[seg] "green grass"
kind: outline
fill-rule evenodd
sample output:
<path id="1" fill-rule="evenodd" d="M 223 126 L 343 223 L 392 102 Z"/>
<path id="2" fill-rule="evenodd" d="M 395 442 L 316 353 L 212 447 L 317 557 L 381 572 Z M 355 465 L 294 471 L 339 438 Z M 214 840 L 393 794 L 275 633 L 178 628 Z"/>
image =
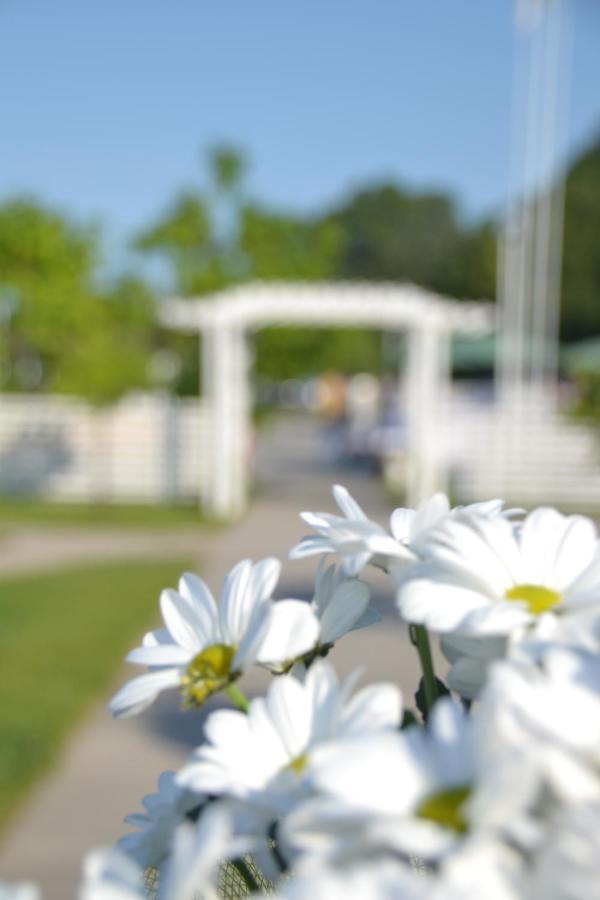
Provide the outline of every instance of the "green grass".
<path id="1" fill-rule="evenodd" d="M 0 829 L 27 788 L 52 762 L 67 732 L 87 706 L 107 688 L 124 655 L 156 620 L 160 588 L 175 584 L 186 563 L 182 561 L 138 561 L 83 566 L 40 575 L 14 578 L 0 582 Z"/>
<path id="2" fill-rule="evenodd" d="M 5 531 L 14 525 L 91 526 L 154 528 L 170 528 L 176 526 L 206 525 L 206 520 L 195 505 L 170 506 L 166 505 L 117 505 L 62 503 L 23 499 L 13 499 L 1 498 L 0 503 L 0 528 Z"/>

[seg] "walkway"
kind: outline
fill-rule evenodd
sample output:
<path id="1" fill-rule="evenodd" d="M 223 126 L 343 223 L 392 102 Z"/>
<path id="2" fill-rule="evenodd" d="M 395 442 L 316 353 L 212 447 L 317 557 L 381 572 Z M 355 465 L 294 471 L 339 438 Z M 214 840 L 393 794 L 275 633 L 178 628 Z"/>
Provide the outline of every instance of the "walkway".
<path id="1" fill-rule="evenodd" d="M 91 847 L 112 844 L 124 831 L 123 816 L 138 809 L 141 796 L 152 791 L 161 770 L 179 767 L 200 737 L 204 713 L 179 714 L 176 696 L 167 696 L 142 716 L 115 723 L 104 709 L 110 694 L 131 674 L 131 670 L 119 672 L 107 693 L 80 724 L 47 779 L 37 787 L 22 808 L 0 851 L 0 877 L 10 879 L 27 877 L 40 883 L 46 900 L 66 900 L 73 895 L 83 855 Z M 230 529 L 203 535 L 201 545 L 189 545 L 177 531 L 169 537 L 179 556 L 193 550 L 204 578 L 217 589 L 226 571 L 241 558 L 274 555 L 285 560 L 288 551 L 307 530 L 298 517 L 299 508 L 334 510 L 329 490 L 332 481 L 343 480 L 374 518 L 384 522 L 390 508 L 377 482 L 366 473 L 330 471 L 320 462 L 318 427 L 305 419 L 290 417 L 267 427 L 259 447 L 257 498 L 245 519 Z M 414 655 L 394 611 L 385 580 L 375 573 L 372 583 L 383 621 L 369 630 L 344 638 L 330 656 L 343 676 L 358 664 L 367 664 L 366 682 L 389 677 L 401 682 L 410 705 L 417 677 Z M 310 596 L 315 561 L 286 562 L 278 596 Z M 137 537 L 139 554 L 163 554 L 167 547 L 153 534 Z M 258 693 L 269 680 L 260 672 L 244 682 L 249 694 Z M 114 538 L 102 537 L 103 554 L 110 556 L 123 544 L 122 532 Z M 41 558 L 29 557 L 28 568 L 46 566 L 49 561 L 47 553 Z"/>

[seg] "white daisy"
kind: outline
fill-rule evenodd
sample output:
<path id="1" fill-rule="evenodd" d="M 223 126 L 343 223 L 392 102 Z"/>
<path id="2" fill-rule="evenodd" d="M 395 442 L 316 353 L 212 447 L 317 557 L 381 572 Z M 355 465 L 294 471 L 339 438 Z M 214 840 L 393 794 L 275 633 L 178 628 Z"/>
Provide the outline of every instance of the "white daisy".
<path id="1" fill-rule="evenodd" d="M 600 803 L 565 807 L 552 825 L 531 868 L 531 873 L 525 884 L 524 896 L 533 900 L 597 900 L 600 882 Z"/>
<path id="2" fill-rule="evenodd" d="M 488 900 L 517 900 L 521 895 L 515 888 L 515 860 L 496 844 L 484 844 L 478 843 L 443 862 L 435 872 L 427 872 L 391 859 L 350 864 L 341 869 L 321 867 L 291 879 L 282 886 L 277 896 L 282 900 L 377 900 L 474 900 L 479 897 Z"/>
<path id="3" fill-rule="evenodd" d="M 139 828 L 119 839 L 117 848 L 131 857 L 144 869 L 151 868 L 160 868 L 163 862 L 170 852 L 174 831 L 184 818 L 185 814 L 198 805 L 199 801 L 198 795 L 186 791 L 176 784 L 174 771 L 165 771 L 158 778 L 158 793 L 145 796 L 141 802 L 146 812 L 128 815 L 124 821 Z"/>
<path id="4" fill-rule="evenodd" d="M 503 510 L 503 500 L 495 499 L 452 508 L 446 495 L 439 493 L 422 503 L 417 510 L 401 508 L 394 510 L 391 517 L 391 529 L 395 539 L 412 552 L 412 558 L 392 560 L 389 566 L 389 571 L 398 586 L 413 573 L 415 563 L 422 559 L 430 537 L 443 522 L 464 512 L 487 518 L 501 516 L 509 520 L 524 511 L 514 508 Z"/>
<path id="5" fill-rule="evenodd" d="M 370 604 L 370 590 L 367 585 L 354 578 L 347 578 L 341 568 L 337 568 L 333 565 L 325 568 L 324 560 L 320 560 L 315 579 L 315 591 L 310 606 L 319 624 L 319 632 L 312 648 L 303 655 L 303 660 L 309 662 L 317 655 L 325 655 L 334 643 L 350 631 L 364 628 L 379 621 L 382 617 Z M 274 669 L 277 671 L 288 671 L 298 660 L 291 658 Z M 269 652 L 269 642 L 277 639 L 272 632 L 263 646 L 263 652 Z"/>
<path id="6" fill-rule="evenodd" d="M 348 632 L 364 628 L 381 620 L 381 617 L 377 610 L 370 606 L 370 590 L 367 585 L 354 578 L 347 578 L 342 569 L 331 566 L 325 568 L 324 561 L 320 561 L 315 580 L 315 591 L 311 605 L 320 623 L 319 646 L 332 645 Z"/>
<path id="7" fill-rule="evenodd" d="M 391 853 L 434 860 L 454 850 L 474 834 L 493 834 L 505 820 L 520 824 L 521 812 L 531 795 L 531 790 L 523 791 L 521 783 L 529 772 L 518 772 L 511 757 L 495 753 L 492 767 L 473 740 L 473 724 L 451 700 L 436 703 L 426 729 L 411 728 L 399 734 L 379 734 L 323 749 L 313 766 L 312 781 L 321 795 L 302 802 L 283 822 L 280 833 L 286 854 L 292 858 L 298 854 L 340 865 L 362 858 L 371 858 Z"/>
<path id="8" fill-rule="evenodd" d="M 434 495 L 416 509 L 398 508 L 393 511 L 390 520 L 391 534 L 378 524 L 368 518 L 358 503 L 342 485 L 334 485 L 333 495 L 344 516 L 339 516 L 323 513 L 303 512 L 300 517 L 318 533 L 304 538 L 290 552 L 290 558 L 295 559 L 317 554 L 337 553 L 341 556 L 343 572 L 349 576 L 357 576 L 367 562 L 394 573 L 395 578 L 401 578 L 420 557 L 421 546 L 425 536 L 451 514 L 465 509 L 483 516 L 493 516 L 499 514 L 509 517 L 519 510 L 502 511 L 503 503 L 499 500 L 493 500 L 451 510 L 448 498 L 440 493 Z"/>
<path id="9" fill-rule="evenodd" d="M 202 793 L 238 797 L 262 807 L 286 807 L 309 773 L 314 755 L 323 745 L 351 736 L 398 728 L 401 712 L 401 698 L 396 686 L 389 684 L 378 684 L 362 689 L 351 698 L 354 676 L 340 686 L 333 669 L 326 661 L 318 660 L 308 671 L 303 682 L 293 675 L 283 675 L 272 682 L 266 696 L 252 700 L 247 715 L 231 710 L 218 710 L 210 715 L 205 723 L 206 744 L 198 748 L 178 776 L 180 785 Z"/>
<path id="10" fill-rule="evenodd" d="M 548 649 L 540 665 L 534 665 L 528 660 L 507 660 L 492 667 L 475 720 L 479 741 L 491 758 L 498 747 L 517 754 L 531 766 L 550 788 L 553 795 L 566 803 L 600 801 L 600 659 L 597 655 L 558 647 Z"/>
<path id="11" fill-rule="evenodd" d="M 214 807 L 206 810 L 196 825 L 184 823 L 179 826 L 175 834 L 172 852 L 160 877 L 158 889 L 158 900 L 196 900 L 201 897 L 205 900 L 218 900 L 217 886 L 218 868 L 224 861 L 245 852 L 243 844 L 234 839 L 230 819 L 225 809 Z M 94 851 L 87 856 L 84 862 L 83 880 L 79 894 L 80 900 L 141 900 L 147 896 L 143 878 L 143 870 L 130 858 L 115 848 Z"/>
<path id="12" fill-rule="evenodd" d="M 475 700 L 485 682 L 491 664 L 506 655 L 509 639 L 505 636 L 480 636 L 476 637 L 455 632 L 441 636 L 440 646 L 443 654 L 451 665 L 446 678 L 447 685 L 463 698 L 470 701 Z"/>
<path id="13" fill-rule="evenodd" d="M 311 555 L 336 553 L 340 554 L 343 571 L 348 576 L 356 576 L 367 563 L 371 562 L 384 568 L 388 567 L 390 560 L 395 559 L 414 560 L 414 554 L 396 540 L 382 527 L 368 518 L 360 506 L 343 486 L 336 484 L 333 488 L 333 495 L 344 516 L 339 516 L 323 513 L 301 512 L 302 519 L 316 531 L 317 535 L 305 537 L 290 552 L 290 558 L 296 559 Z"/>
<path id="14" fill-rule="evenodd" d="M 114 848 L 103 848 L 89 852 L 83 862 L 83 878 L 78 894 L 79 900 L 140 900 L 145 896 L 143 872 L 139 865 L 120 851 Z"/>
<path id="15" fill-rule="evenodd" d="M 455 631 L 470 635 L 501 635 L 532 626 L 543 615 L 562 620 L 587 608 L 600 608 L 600 553 L 595 527 L 591 520 L 578 516 L 566 517 L 551 509 L 540 508 L 527 516 L 521 527 L 517 528 L 502 515 L 489 517 L 465 511 L 450 516 L 428 534 L 422 550 L 424 562 L 414 568 L 410 578 L 399 586 L 398 606 L 402 616 L 409 622 L 424 624 L 433 631 L 445 633 Z"/>
<path id="16" fill-rule="evenodd" d="M 309 606 L 299 601 L 287 600 L 272 603 L 271 596 L 280 573 L 280 563 L 274 559 L 265 559 L 253 565 L 249 559 L 238 563 L 225 578 L 218 607 L 205 581 L 188 572 L 180 579 L 178 591 L 169 589 L 161 592 L 160 607 L 166 628 L 146 634 L 142 647 L 135 648 L 126 658 L 129 662 L 147 666 L 151 671 L 127 683 L 112 699 L 109 707 L 114 716 L 131 715 L 142 711 L 166 688 L 179 688 L 187 705 L 200 705 L 212 694 L 225 688 L 254 662 L 273 663 L 300 655 L 313 646 L 319 627 Z"/>
<path id="17" fill-rule="evenodd" d="M 158 900 L 218 900 L 220 895 L 217 889 L 219 867 L 229 859 L 240 857 L 246 852 L 246 842 L 235 837 L 230 816 L 226 808 L 216 804 L 205 809 L 195 826 L 187 823 L 180 825 L 175 835 L 173 851 L 165 868 L 165 872 L 159 885 Z"/>

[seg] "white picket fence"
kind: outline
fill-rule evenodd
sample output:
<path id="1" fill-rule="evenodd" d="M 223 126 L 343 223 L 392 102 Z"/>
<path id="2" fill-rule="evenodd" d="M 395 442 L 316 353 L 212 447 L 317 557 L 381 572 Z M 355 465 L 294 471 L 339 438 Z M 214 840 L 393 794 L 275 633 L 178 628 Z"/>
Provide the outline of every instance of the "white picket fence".
<path id="1" fill-rule="evenodd" d="M 541 504 L 554 505 L 564 509 L 595 513 L 600 510 L 600 433 L 592 427 L 571 419 L 568 414 L 548 411 L 542 416 L 537 409 L 519 417 L 499 414 L 492 406 L 480 404 L 454 390 L 446 419 L 440 429 L 439 442 L 450 458 L 452 492 L 463 502 L 498 497 L 530 507 Z"/>
<path id="2" fill-rule="evenodd" d="M 57 500 L 127 503 L 198 502 L 205 492 L 210 431 L 206 410 L 199 399 L 179 399 L 153 394 L 134 394 L 107 408 L 96 408 L 68 396 L 0 395 L 0 494 L 28 495 Z M 455 385 L 448 403 L 447 414 L 439 419 L 435 443 L 442 469 L 449 469 L 452 494 L 463 503 L 495 496 L 529 506 L 544 503 L 591 512 L 600 511 L 600 434 L 561 415 L 532 416 L 519 422 L 499 417 L 490 402 L 481 402 Z"/>
<path id="3" fill-rule="evenodd" d="M 171 502 L 199 499 L 205 475 L 205 444 L 207 432 L 203 407 L 199 399 L 175 399 L 167 396 L 148 394 L 134 394 L 109 407 L 95 408 L 74 398 L 42 395 L 6 395 L 0 395 L 0 493 L 26 495 L 61 500 L 104 502 Z"/>

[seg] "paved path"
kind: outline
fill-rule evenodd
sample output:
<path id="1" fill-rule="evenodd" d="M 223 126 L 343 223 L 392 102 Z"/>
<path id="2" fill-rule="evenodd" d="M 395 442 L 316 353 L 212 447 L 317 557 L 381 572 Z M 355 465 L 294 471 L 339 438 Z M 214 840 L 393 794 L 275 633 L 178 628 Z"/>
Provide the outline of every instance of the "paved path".
<path id="1" fill-rule="evenodd" d="M 112 692 L 131 672 L 120 672 L 104 698 L 87 715 L 65 747 L 53 771 L 30 795 L 14 822 L 0 850 L 0 877 L 10 879 L 28 877 L 41 884 L 46 900 L 66 900 L 73 895 L 83 854 L 91 847 L 111 844 L 123 832 L 122 817 L 138 808 L 141 796 L 152 791 L 158 775 L 163 769 L 179 767 L 201 735 L 204 713 L 179 713 L 176 697 L 167 695 L 142 716 L 119 722 L 112 721 L 104 707 Z M 390 508 L 379 485 L 370 475 L 329 470 L 319 459 L 319 436 L 315 426 L 291 417 L 270 427 L 259 447 L 257 497 L 248 515 L 232 528 L 217 532 L 182 536 L 181 531 L 172 532 L 166 543 L 154 533 L 138 537 L 140 554 L 163 555 L 168 546 L 176 556 L 192 552 L 206 580 L 217 590 L 226 571 L 241 558 L 274 555 L 282 559 L 307 529 L 298 518 L 298 509 L 333 509 L 329 488 L 333 480 L 343 480 L 374 518 L 384 522 Z M 386 581 L 375 573 L 372 582 L 378 608 L 384 615 L 383 621 L 369 630 L 346 637 L 332 652 L 332 658 L 342 676 L 360 663 L 367 664 L 366 682 L 389 677 L 400 682 L 410 703 L 417 677 L 414 653 L 395 614 Z M 315 561 L 286 562 L 278 596 L 310 596 Z M 74 558 L 98 558 L 100 545 L 104 556 L 114 555 L 123 542 L 121 535 L 105 535 L 97 544 L 80 542 Z M 258 693 L 269 680 L 260 673 L 244 682 L 249 694 Z M 50 556 L 64 564 L 69 555 L 59 540 Z M 46 553 L 41 561 L 44 566 L 51 561 Z M 37 562 L 30 554 L 28 569 Z"/>
<path id="2" fill-rule="evenodd" d="M 177 526 L 171 530 L 153 529 L 149 530 L 120 527 L 116 530 L 105 527 L 98 528 L 87 526 L 83 528 L 60 525 L 56 526 L 19 526 L 0 536 L 0 577 L 30 573 L 33 569 L 47 571 L 71 565 L 109 560 L 154 558 L 163 559 L 193 559 L 198 556 L 206 537 L 207 528 Z"/>

